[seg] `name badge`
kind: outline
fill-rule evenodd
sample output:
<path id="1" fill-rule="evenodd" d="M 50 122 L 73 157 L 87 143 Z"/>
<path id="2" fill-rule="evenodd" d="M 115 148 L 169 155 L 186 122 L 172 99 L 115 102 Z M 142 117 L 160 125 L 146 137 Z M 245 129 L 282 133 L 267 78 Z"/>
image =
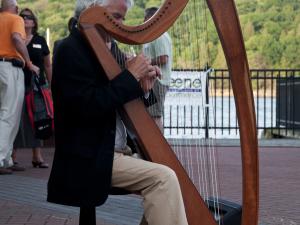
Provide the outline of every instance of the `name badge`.
<path id="1" fill-rule="evenodd" d="M 37 48 L 41 49 L 42 48 L 41 44 L 33 44 L 33 48 Z"/>

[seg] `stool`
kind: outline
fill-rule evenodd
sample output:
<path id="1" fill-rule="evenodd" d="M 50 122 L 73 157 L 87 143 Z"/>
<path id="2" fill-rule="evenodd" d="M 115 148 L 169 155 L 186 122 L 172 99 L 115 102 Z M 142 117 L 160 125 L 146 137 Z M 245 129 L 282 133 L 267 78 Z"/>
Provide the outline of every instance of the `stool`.
<path id="1" fill-rule="evenodd" d="M 96 225 L 96 216 L 95 207 L 80 207 L 80 208 L 79 225 Z"/>

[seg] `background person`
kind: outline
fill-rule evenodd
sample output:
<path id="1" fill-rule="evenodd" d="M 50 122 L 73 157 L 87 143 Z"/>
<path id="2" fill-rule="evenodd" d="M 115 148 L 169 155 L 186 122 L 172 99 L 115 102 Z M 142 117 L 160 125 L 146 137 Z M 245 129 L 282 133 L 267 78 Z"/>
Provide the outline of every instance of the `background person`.
<path id="1" fill-rule="evenodd" d="M 18 8 L 16 0 L 1 0 L 0 25 L 0 86 L 0 175 L 6 174 L 10 174 L 14 171 L 24 170 L 24 168 L 14 165 L 11 156 L 13 147 L 13 143 L 18 130 L 24 97 L 24 75 L 22 69 L 25 66 L 35 73 L 39 73 L 39 68 L 31 63 L 25 43 L 25 37 L 24 22 L 22 18 L 18 16 Z"/>
<path id="2" fill-rule="evenodd" d="M 59 39 L 55 41 L 53 45 L 53 52 L 52 57 L 53 55 L 52 59 L 52 63 L 54 61 L 57 50 L 59 47 L 59 46 L 63 39 Z M 67 27 L 68 27 L 68 31 L 70 32 L 73 26 L 76 24 L 77 20 L 73 17 L 71 17 L 68 22 Z"/>
<path id="3" fill-rule="evenodd" d="M 151 58 L 151 64 L 156 65 L 160 68 L 161 72 L 161 79 L 157 79 L 154 85 L 153 89 L 157 102 L 148 108 L 148 111 L 153 118 L 163 134 L 163 127 L 162 118 L 164 111 L 164 107 L 165 97 L 170 85 L 171 80 L 172 60 L 172 42 L 171 38 L 167 32 L 165 33 L 155 40 L 151 42 L 144 45 L 143 50 L 144 54 L 150 58 Z M 156 13 L 158 9 L 157 7 L 153 7 L 145 9 L 145 15 L 144 20 L 146 21 L 152 17 Z"/>
<path id="4" fill-rule="evenodd" d="M 41 86 L 46 86 L 51 83 L 52 75 L 52 68 L 50 60 L 50 52 L 46 42 L 45 38 L 38 34 L 38 22 L 37 18 L 30 8 L 26 8 L 21 11 L 19 15 L 23 18 L 25 23 L 26 39 L 26 43 L 29 55 L 33 63 L 40 68 L 39 78 L 39 82 Z M 35 138 L 34 130 L 31 125 L 27 108 L 26 102 L 24 102 L 23 111 L 19 131 L 16 138 L 14 145 L 15 149 L 14 149 L 12 157 L 15 164 L 17 163 L 17 148 L 32 148 L 32 163 L 33 167 L 42 168 L 47 168 L 49 167 L 47 163 L 45 163 L 41 153 L 41 148 L 42 144 L 41 140 Z M 33 75 L 31 71 L 25 68 L 24 70 L 25 80 L 25 94 L 30 91 L 32 91 L 32 77 Z"/>
<path id="5" fill-rule="evenodd" d="M 51 173 L 48 184 L 48 201 L 60 204 L 90 208 L 104 204 L 112 188 L 121 188 L 134 193 L 139 192 L 143 198 L 144 213 L 148 225 L 188 225 L 184 205 L 178 180 L 174 171 L 166 166 L 128 156 L 121 152 L 127 148 L 126 137 L 126 128 L 121 120 L 117 115 L 117 110 L 126 103 L 141 96 L 151 88 L 159 71 L 157 67 L 151 65 L 151 61 L 141 54 L 127 62 L 126 68 L 112 80 L 108 80 L 106 75 L 90 46 L 83 35 L 75 26 L 68 38 L 64 39 L 57 50 L 56 56 L 53 65 L 53 73 L 52 90 L 55 112 L 55 154 Z M 120 23 L 124 19 L 128 9 L 133 3 L 129 0 L 78 0 L 75 13 L 77 19 L 82 11 L 88 7 L 95 4 L 104 6 Z"/>

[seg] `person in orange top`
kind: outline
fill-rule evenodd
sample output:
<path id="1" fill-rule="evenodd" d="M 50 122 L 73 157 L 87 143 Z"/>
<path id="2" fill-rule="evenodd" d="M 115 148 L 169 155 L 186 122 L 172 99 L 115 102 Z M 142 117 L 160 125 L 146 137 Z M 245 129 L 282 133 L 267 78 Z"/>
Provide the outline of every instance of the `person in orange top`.
<path id="1" fill-rule="evenodd" d="M 30 70 L 35 74 L 39 74 L 39 68 L 31 63 L 25 43 L 25 38 L 26 36 L 24 26 L 24 22 L 22 18 L 18 16 L 18 8 L 16 0 L 1 0 L 0 25 L 0 74 L 0 175 L 6 174 L 10 174 L 14 171 L 20 171 L 25 169 L 13 164 L 11 156 L 13 146 L 13 142 L 18 131 L 24 96 L 24 76 L 22 68 L 26 66 Z"/>

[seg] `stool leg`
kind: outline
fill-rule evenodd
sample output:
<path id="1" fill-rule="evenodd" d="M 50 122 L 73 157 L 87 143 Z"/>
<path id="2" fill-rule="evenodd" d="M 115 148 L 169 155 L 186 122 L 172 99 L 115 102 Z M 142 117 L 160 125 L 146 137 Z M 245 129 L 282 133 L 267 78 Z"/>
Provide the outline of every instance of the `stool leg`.
<path id="1" fill-rule="evenodd" d="M 96 218 L 95 207 L 80 207 L 80 208 L 79 225 L 96 225 Z"/>

